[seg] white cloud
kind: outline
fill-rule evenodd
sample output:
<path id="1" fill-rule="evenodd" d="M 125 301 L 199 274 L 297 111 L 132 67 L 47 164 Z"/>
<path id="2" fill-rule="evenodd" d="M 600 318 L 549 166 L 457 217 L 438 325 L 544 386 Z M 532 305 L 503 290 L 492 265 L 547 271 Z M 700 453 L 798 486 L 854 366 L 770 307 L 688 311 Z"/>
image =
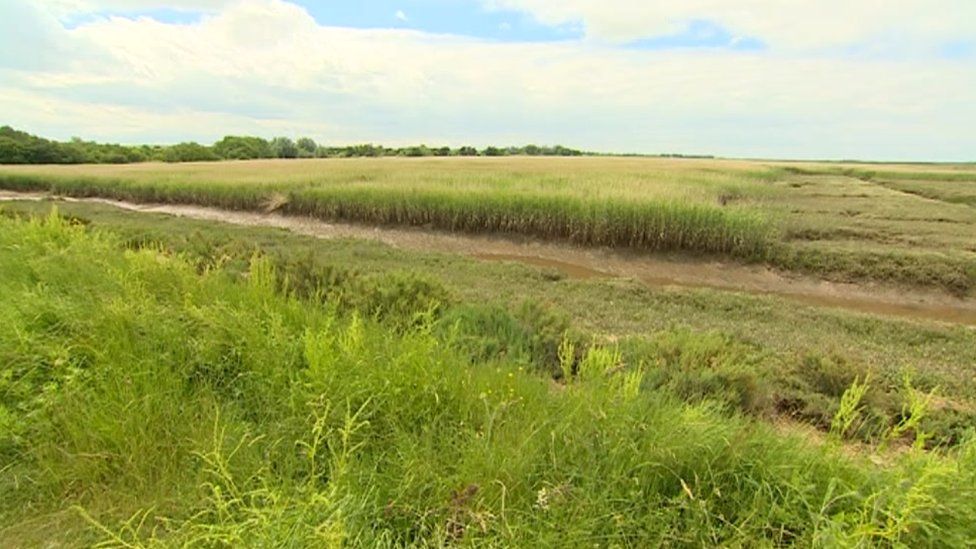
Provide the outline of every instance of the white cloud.
<path id="1" fill-rule="evenodd" d="M 398 10 L 395 14 L 395 18 L 400 21 L 405 22 L 409 21 L 407 16 L 402 10 Z"/>
<path id="2" fill-rule="evenodd" d="M 330 124 L 280 119 L 262 119 L 222 112 L 209 112 L 188 108 L 158 112 L 130 106 L 73 100 L 29 93 L 17 88 L 0 85 L 0 103 L 18 105 L 19 109 L 5 114 L 3 123 L 63 137 L 76 136 L 108 142 L 124 141 L 136 143 L 187 140 L 212 141 L 215 127 L 222 135 L 226 133 L 268 135 L 310 135 L 325 134 L 330 131 Z"/>
<path id="3" fill-rule="evenodd" d="M 106 11 L 129 12 L 157 9 L 168 9 L 181 11 L 204 12 L 214 12 L 236 2 L 238 0 L 43 0 L 45 7 L 52 12 L 59 15 L 75 13 L 86 13 Z"/>
<path id="4" fill-rule="evenodd" d="M 746 156 L 964 159 L 976 149 L 976 111 L 971 104 L 976 75 L 971 63 L 942 61 L 876 61 L 768 53 L 633 51 L 587 43 L 509 44 L 401 30 L 360 30 L 320 26 L 304 9 L 282 0 L 240 0 L 191 24 L 166 24 L 150 19 L 104 18 L 71 30 L 46 25 L 47 41 L 62 54 L 49 66 L 24 68 L 8 62 L 13 53 L 0 49 L 0 117 L 0 122 L 59 137 L 78 135 L 102 139 L 211 141 L 226 133 L 305 134 L 325 142 L 442 143 L 561 143 L 599 150 L 696 152 Z"/>
<path id="5" fill-rule="evenodd" d="M 632 0 L 481 0 L 486 7 L 496 9 L 512 9 L 528 12 L 545 24 L 553 25 L 582 22 L 590 38 L 614 41 L 625 41 L 680 32 L 690 20 L 709 20 L 727 26 L 735 35 L 757 37 L 773 45 L 796 48 L 822 48 L 878 40 L 905 42 L 934 42 L 958 39 L 976 39 L 976 3 L 972 0 Z"/>

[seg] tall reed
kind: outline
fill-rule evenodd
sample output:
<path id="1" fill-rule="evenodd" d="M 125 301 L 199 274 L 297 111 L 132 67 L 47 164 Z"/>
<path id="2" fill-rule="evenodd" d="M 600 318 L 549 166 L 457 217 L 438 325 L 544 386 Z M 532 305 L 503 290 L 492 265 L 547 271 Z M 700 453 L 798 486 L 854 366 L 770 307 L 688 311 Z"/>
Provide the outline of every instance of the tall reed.
<path id="1" fill-rule="evenodd" d="M 603 198 L 518 191 L 487 191 L 404 190 L 344 185 L 320 185 L 196 183 L 79 177 L 53 178 L 22 174 L 0 174 L 0 188 L 24 191 L 39 191 L 77 197 L 100 197 L 139 202 L 190 204 L 238 210 L 261 211 L 274 202 L 283 213 L 310 216 L 322 219 L 397 226 L 428 227 L 441 230 L 489 234 L 518 234 L 585 245 L 653 251 L 682 251 L 731 255 L 739 258 L 760 259 L 769 255 L 774 246 L 773 226 L 757 211 L 665 199 Z"/>

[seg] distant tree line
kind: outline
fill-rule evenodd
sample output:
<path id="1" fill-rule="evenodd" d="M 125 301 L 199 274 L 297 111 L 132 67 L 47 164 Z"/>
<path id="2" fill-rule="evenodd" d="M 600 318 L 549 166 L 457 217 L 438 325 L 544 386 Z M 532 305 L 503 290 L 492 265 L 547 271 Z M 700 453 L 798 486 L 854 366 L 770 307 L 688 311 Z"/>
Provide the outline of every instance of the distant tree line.
<path id="1" fill-rule="evenodd" d="M 370 144 L 347 146 L 324 146 L 305 136 L 296 140 L 286 137 L 277 137 L 270 140 L 252 136 L 227 136 L 210 146 L 192 142 L 169 145 L 126 145 L 98 143 L 75 138 L 65 142 L 45 139 L 4 125 L 0 130 L 0 164 L 69 164 L 92 163 L 117 164 L 152 161 L 177 162 L 265 159 L 378 157 L 519 156 L 581 156 L 589 153 L 561 146 L 487 147 L 481 150 L 470 146 L 455 148 L 444 146 L 440 147 L 416 146 L 393 148 Z"/>
<path id="2" fill-rule="evenodd" d="M 659 157 L 664 158 L 692 159 L 712 159 L 717 158 L 713 155 L 700 155 L 690 154 L 668 153 L 658 155 Z"/>

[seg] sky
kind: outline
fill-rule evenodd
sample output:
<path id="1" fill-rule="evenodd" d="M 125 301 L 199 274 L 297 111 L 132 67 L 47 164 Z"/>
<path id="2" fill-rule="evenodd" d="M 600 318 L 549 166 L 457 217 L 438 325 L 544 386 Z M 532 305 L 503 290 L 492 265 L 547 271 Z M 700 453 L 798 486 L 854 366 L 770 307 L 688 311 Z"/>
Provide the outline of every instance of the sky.
<path id="1" fill-rule="evenodd" d="M 976 0 L 0 0 L 0 123 L 59 140 L 74 136 L 123 143 L 212 142 L 227 134 L 308 136 L 323 144 L 377 143 L 392 146 L 423 143 L 431 146 L 557 144 L 601 152 L 706 154 L 756 158 L 976 161 Z"/>

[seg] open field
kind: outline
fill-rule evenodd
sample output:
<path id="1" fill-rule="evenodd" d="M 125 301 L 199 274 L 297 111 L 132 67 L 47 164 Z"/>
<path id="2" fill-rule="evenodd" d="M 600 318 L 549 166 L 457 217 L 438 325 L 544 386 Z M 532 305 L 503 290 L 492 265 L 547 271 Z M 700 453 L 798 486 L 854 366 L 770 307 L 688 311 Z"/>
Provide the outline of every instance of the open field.
<path id="1" fill-rule="evenodd" d="M 777 431 L 760 420 L 732 413 L 718 399 L 693 400 L 680 389 L 694 385 L 692 371 L 709 362 L 714 373 L 747 373 L 756 353 L 747 343 L 683 331 L 664 332 L 648 352 L 674 363 L 634 362 L 613 344 L 580 341 L 556 331 L 555 381 L 539 374 L 549 366 L 541 331 L 519 353 L 518 315 L 453 298 L 435 283 L 410 276 L 346 272 L 301 261 L 307 240 L 282 232 L 187 223 L 78 205 L 76 213 L 90 213 L 93 231 L 53 217 L 31 222 L 0 216 L 0 321 L 7 327 L 0 339 L 4 367 L 0 440 L 0 537 L 13 546 L 54 544 L 130 546 L 172 545 L 439 546 L 857 545 L 962 546 L 976 539 L 976 451 L 971 440 L 950 449 L 922 451 L 921 426 L 908 417 L 882 434 L 882 446 L 916 440 L 917 445 L 894 454 L 853 451 L 841 441 L 865 425 L 873 396 L 848 392 L 846 412 L 836 412 L 830 436 L 820 441 Z M 379 245 L 344 241 L 326 245 L 328 259 L 363 257 L 364 265 L 399 261 L 399 255 Z M 851 317 L 846 322 L 859 333 L 873 325 L 872 339 L 899 324 Z M 521 280 L 532 278 L 524 267 L 475 265 Z M 581 284 L 537 277 L 537 281 L 572 296 Z M 924 416 L 926 399 L 911 390 L 913 418 Z M 448 257 L 420 256 L 408 266 L 436 265 Z M 133 251 L 140 230 L 154 245 Z M 648 299 L 712 301 L 712 295 Z M 965 337 L 934 326 L 941 339 Z M 662 373 L 684 371 L 670 387 Z M 252 255 L 258 242 L 268 255 Z"/>
<path id="2" fill-rule="evenodd" d="M 872 281 L 946 289 L 961 296 L 976 290 L 976 170 L 973 166 L 800 164 L 735 161 L 616 158 L 389 159 L 231 162 L 216 164 L 97 166 L 10 166 L 0 168 L 0 187 L 13 190 L 45 191 L 75 196 L 98 196 L 143 202 L 186 203 L 253 211 L 273 209 L 286 213 L 375 224 L 420 226 L 455 231 L 524 235 L 593 245 L 728 256 L 838 280 Z"/>

